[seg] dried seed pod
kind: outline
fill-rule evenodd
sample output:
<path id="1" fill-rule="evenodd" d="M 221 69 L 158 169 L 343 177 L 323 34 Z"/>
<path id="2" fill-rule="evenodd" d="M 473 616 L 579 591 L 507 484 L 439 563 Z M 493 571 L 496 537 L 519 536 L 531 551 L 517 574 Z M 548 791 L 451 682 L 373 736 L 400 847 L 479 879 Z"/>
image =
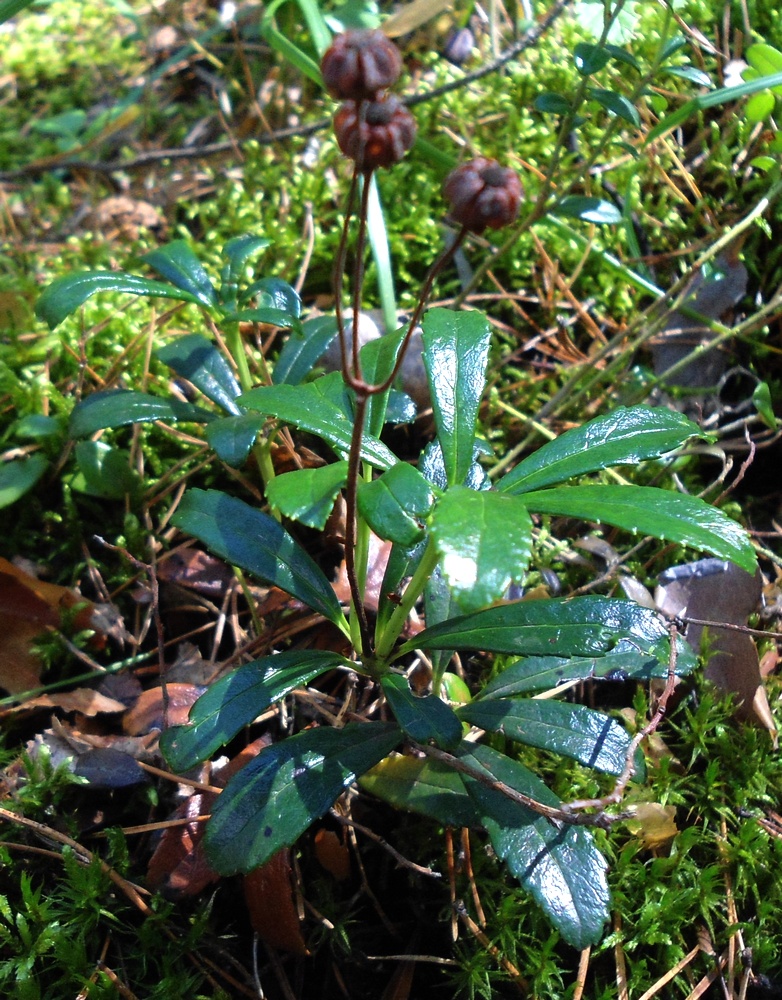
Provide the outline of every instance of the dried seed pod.
<path id="1" fill-rule="evenodd" d="M 375 29 L 349 30 L 337 36 L 322 58 L 321 70 L 325 84 L 331 95 L 342 100 L 374 100 L 380 92 L 395 84 L 401 74 L 402 58 L 399 49 L 382 31 Z"/>
<path id="2" fill-rule="evenodd" d="M 487 227 L 497 229 L 509 224 L 517 218 L 523 191 L 520 179 L 513 170 L 503 167 L 495 160 L 487 158 L 477 158 L 456 168 L 445 181 L 444 194 L 450 205 L 449 217 L 455 222 L 476 233 L 481 233 Z"/>
<path id="3" fill-rule="evenodd" d="M 358 170 L 368 172 L 380 167 L 386 167 L 398 162 L 411 147 L 415 139 L 417 126 L 414 118 L 407 108 L 392 94 L 380 100 L 364 103 L 349 101 L 341 106 L 334 119 L 334 130 L 341 151 L 355 162 Z"/>

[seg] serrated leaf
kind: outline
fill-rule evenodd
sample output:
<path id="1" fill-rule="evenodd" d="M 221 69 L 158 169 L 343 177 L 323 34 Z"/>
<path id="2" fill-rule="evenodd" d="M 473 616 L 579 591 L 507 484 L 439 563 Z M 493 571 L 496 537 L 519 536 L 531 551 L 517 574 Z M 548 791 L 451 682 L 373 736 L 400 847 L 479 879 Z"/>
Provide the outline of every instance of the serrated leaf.
<path id="1" fill-rule="evenodd" d="M 304 469 L 278 475 L 267 484 L 266 493 L 268 501 L 285 516 L 315 529 L 322 530 L 333 508 L 336 497 L 346 483 L 348 466 L 347 460 L 313 469 Z"/>
<path id="2" fill-rule="evenodd" d="M 369 483 L 360 484 L 357 493 L 357 501 L 360 514 L 379 537 L 409 548 L 424 538 L 424 522 L 433 507 L 434 497 L 428 482 L 415 468 L 403 462 L 399 462 L 377 479 Z"/>
<path id="3" fill-rule="evenodd" d="M 222 256 L 229 262 L 229 281 L 236 282 L 241 277 L 244 266 L 248 259 L 260 250 L 267 248 L 270 244 L 270 240 L 251 234 L 244 234 L 228 241 L 222 248 Z"/>
<path id="4" fill-rule="evenodd" d="M 640 406 L 629 408 L 622 407 L 566 432 L 539 449 L 496 483 L 497 490 L 517 494 L 562 482 L 568 479 L 619 464 L 635 464 L 670 453 L 691 438 L 705 436 L 700 427 L 679 413 L 662 407 L 649 408 Z"/>
<path id="5" fill-rule="evenodd" d="M 442 308 L 429 310 L 423 320 L 424 363 L 426 367 L 439 443 L 443 453 L 448 485 L 463 484 L 472 463 L 476 421 L 484 386 L 491 330 L 484 315 L 476 312 L 456 312 Z"/>
<path id="6" fill-rule="evenodd" d="M 534 898 L 566 941 L 581 950 L 599 942 L 608 916 L 609 894 L 606 879 L 606 861 L 596 847 L 591 833 L 583 827 L 557 825 L 476 779 L 463 775 L 465 788 L 478 809 L 495 851 Z M 462 761 L 542 804 L 558 807 L 561 801 L 534 775 L 519 763 L 487 747 L 463 743 L 457 754 Z"/>
<path id="7" fill-rule="evenodd" d="M 46 472 L 49 463 L 45 457 L 36 454 L 24 459 L 7 461 L 0 466 L 0 509 L 10 506 L 32 489 Z"/>
<path id="8" fill-rule="evenodd" d="M 599 225 L 615 224 L 622 221 L 622 214 L 615 205 L 597 197 L 571 195 L 562 199 L 553 206 L 552 211 L 555 215 L 577 218 L 583 221 Z"/>
<path id="9" fill-rule="evenodd" d="M 477 700 L 488 700 L 550 690 L 573 680 L 622 681 L 630 679 L 641 681 L 667 677 L 669 650 L 662 645 L 655 646 L 656 652 L 641 652 L 633 640 L 621 639 L 614 650 L 601 657 L 578 657 L 534 656 L 515 661 L 485 685 L 476 697 Z M 681 638 L 677 642 L 676 676 L 686 676 L 696 667 L 697 659 L 688 645 Z"/>
<path id="10" fill-rule="evenodd" d="M 188 724 L 169 728 L 160 735 L 160 747 L 173 771 L 183 773 L 211 757 L 218 749 L 231 741 L 237 733 L 271 705 L 283 698 L 293 689 L 307 684 L 316 677 L 331 670 L 352 665 L 343 657 L 330 651 L 296 650 L 267 656 L 243 665 L 212 684 L 191 708 Z"/>
<path id="11" fill-rule="evenodd" d="M 319 567 L 273 517 L 219 491 L 188 490 L 171 520 L 175 526 L 199 539 L 215 554 L 255 575 L 258 579 L 276 586 L 299 599 L 343 630 L 348 628 L 333 589 Z"/>
<path id="12" fill-rule="evenodd" d="M 190 334 L 179 337 L 156 352 L 158 358 L 175 372 L 188 380 L 210 399 L 231 415 L 238 416 L 241 412 L 235 401 L 241 391 L 230 366 L 223 355 L 211 341 L 199 334 Z"/>
<path id="13" fill-rule="evenodd" d="M 109 390 L 95 393 L 78 403 L 72 411 L 69 423 L 70 437 L 79 438 L 88 436 L 99 430 L 158 420 L 169 422 L 186 421 L 205 423 L 215 419 L 215 414 L 194 405 L 174 399 L 163 399 L 146 393 L 130 390 Z"/>
<path id="14" fill-rule="evenodd" d="M 35 310 L 37 316 L 43 320 L 53 329 L 92 296 L 102 292 L 116 292 L 153 297 L 169 298 L 196 303 L 200 301 L 197 297 L 165 283 L 143 278 L 126 272 L 90 271 L 66 275 L 53 281 L 44 291 L 36 303 Z"/>
<path id="15" fill-rule="evenodd" d="M 465 788 L 460 774 L 452 768 L 437 761 L 393 754 L 382 760 L 358 779 L 362 789 L 401 809 L 408 810 L 431 818 L 447 826 L 476 828 L 481 825 L 479 813 Z"/>
<path id="16" fill-rule="evenodd" d="M 347 724 L 343 729 L 325 728 L 306 730 L 265 749 L 231 779 L 217 801 L 206 829 L 204 844 L 211 866 L 221 875 L 249 871 L 267 861 L 277 850 L 290 845 L 318 818 L 326 812 L 345 789 L 398 745 L 403 735 L 394 723 L 362 722 Z"/>
<path id="17" fill-rule="evenodd" d="M 418 648 L 442 648 L 471 649 L 531 656 L 601 656 L 618 646 L 623 639 L 631 640 L 639 650 L 667 657 L 668 633 L 659 615 L 633 602 L 589 595 L 584 597 L 513 602 L 458 617 L 426 629 L 401 647 L 400 654 Z"/>
<path id="18" fill-rule="evenodd" d="M 456 713 L 461 720 L 490 732 L 499 732 L 516 741 L 560 754 L 576 760 L 584 765 L 606 773 L 618 776 L 623 772 L 632 738 L 619 723 L 603 713 L 594 711 L 582 705 L 565 703 L 553 700 L 517 699 L 504 698 L 472 702 L 459 708 Z"/>
<path id="19" fill-rule="evenodd" d="M 595 88 L 590 91 L 590 96 L 599 103 L 602 107 L 633 125 L 639 128 L 641 123 L 640 116 L 635 106 L 623 95 L 613 91 Z"/>
<path id="20" fill-rule="evenodd" d="M 207 441 L 221 460 L 232 467 L 239 467 L 244 464 L 264 422 L 264 418 L 258 414 L 250 413 L 243 413 L 239 415 L 219 418 L 207 425 L 205 433 Z"/>
<path id="21" fill-rule="evenodd" d="M 192 248 L 183 240 L 177 240 L 156 248 L 144 255 L 140 258 L 154 269 L 175 287 L 191 296 L 201 304 L 210 309 L 217 304 L 217 293 L 207 273 Z"/>
<path id="22" fill-rule="evenodd" d="M 274 385 L 282 384 L 297 385 L 309 374 L 337 333 L 336 320 L 330 316 L 319 316 L 304 322 L 299 330 L 292 330 L 285 341 L 274 367 L 272 381 Z"/>
<path id="23" fill-rule="evenodd" d="M 627 485 L 623 486 L 570 486 L 524 494 L 524 500 L 530 510 L 539 513 L 572 517 L 605 523 L 633 532 L 683 544 L 730 561 L 751 573 L 756 570 L 756 557 L 749 537 L 742 527 L 714 507 L 697 498 L 652 487 Z"/>
<path id="24" fill-rule="evenodd" d="M 330 397 L 330 393 L 345 391 L 340 373 L 336 372 L 309 383 L 297 386 L 285 385 L 265 386 L 251 390 L 240 397 L 240 403 L 251 409 L 279 419 L 319 436 L 341 454 L 348 454 L 353 430 L 352 419 Z M 389 449 L 376 438 L 365 434 L 362 443 L 361 457 L 377 468 L 387 469 L 396 464 L 397 459 Z"/>
<path id="25" fill-rule="evenodd" d="M 462 726 L 455 712 L 437 696 L 432 694 L 422 697 L 414 695 L 406 677 L 396 674 L 386 674 L 381 680 L 382 690 L 397 721 L 406 734 L 418 743 L 427 743 L 432 740 L 440 747 L 447 750 L 453 749 L 460 743 L 462 736 Z"/>
<path id="26" fill-rule="evenodd" d="M 246 288 L 242 294 L 241 301 L 246 302 L 249 298 L 256 297 L 258 309 L 273 309 L 294 319 L 300 318 L 302 309 L 301 300 L 295 289 L 287 282 L 281 279 L 273 277 L 265 277 L 254 282 Z"/>
<path id="27" fill-rule="evenodd" d="M 462 486 L 453 486 L 439 499 L 432 518 L 431 529 L 442 572 L 461 611 L 472 611 L 503 597 L 512 581 L 519 582 L 525 574 L 531 552 L 532 522 L 522 499 L 490 491 L 475 491 Z"/>

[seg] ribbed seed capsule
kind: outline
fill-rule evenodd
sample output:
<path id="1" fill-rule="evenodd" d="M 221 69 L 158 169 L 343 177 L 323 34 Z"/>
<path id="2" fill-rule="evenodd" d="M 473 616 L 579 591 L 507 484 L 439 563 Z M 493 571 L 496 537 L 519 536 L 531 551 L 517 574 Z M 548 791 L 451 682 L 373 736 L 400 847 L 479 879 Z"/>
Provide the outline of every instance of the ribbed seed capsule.
<path id="1" fill-rule="evenodd" d="M 364 103 L 349 101 L 341 106 L 334 119 L 334 130 L 341 151 L 355 162 L 358 170 L 366 172 L 382 167 L 387 167 L 401 160 L 415 140 L 417 126 L 414 118 L 407 108 L 392 94 L 380 100 Z"/>
<path id="2" fill-rule="evenodd" d="M 503 167 L 495 160 L 481 157 L 457 167 L 445 181 L 444 194 L 450 205 L 449 217 L 456 223 L 476 233 L 482 233 L 487 227 L 498 229 L 513 222 L 518 216 L 523 191 L 520 179 L 512 169 Z"/>
<path id="3" fill-rule="evenodd" d="M 322 58 L 321 71 L 325 84 L 331 95 L 341 100 L 373 100 L 383 91 L 395 84 L 401 74 L 402 58 L 399 49 L 382 31 L 375 29 L 351 30 L 337 36 Z"/>

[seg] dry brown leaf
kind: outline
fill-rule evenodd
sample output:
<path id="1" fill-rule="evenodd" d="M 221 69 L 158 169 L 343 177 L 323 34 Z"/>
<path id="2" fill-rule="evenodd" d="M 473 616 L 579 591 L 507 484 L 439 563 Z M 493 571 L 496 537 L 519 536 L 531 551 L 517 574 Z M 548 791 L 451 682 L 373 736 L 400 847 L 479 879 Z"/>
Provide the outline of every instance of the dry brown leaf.
<path id="1" fill-rule="evenodd" d="M 629 830 L 640 840 L 644 847 L 651 850 L 658 851 L 667 846 L 679 832 L 675 819 L 676 808 L 672 806 L 664 806 L 658 803 L 650 802 L 632 805 L 629 810 L 632 814 L 632 818 L 626 822 Z"/>
<path id="2" fill-rule="evenodd" d="M 15 707 L 14 711 L 25 711 L 41 708 L 58 708 L 66 712 L 77 712 L 89 717 L 93 717 L 99 714 L 111 714 L 124 712 L 126 707 L 123 703 L 87 688 L 80 688 L 67 692 L 40 696 Z"/>
<path id="3" fill-rule="evenodd" d="M 314 842 L 315 854 L 321 866 L 325 869 L 338 881 L 344 881 L 349 877 L 351 872 L 350 853 L 343 837 L 339 836 L 336 832 L 322 828 L 315 833 Z"/>
<path id="4" fill-rule="evenodd" d="M 128 710 L 123 719 L 123 730 L 130 735 L 142 735 L 155 729 L 163 731 L 164 725 L 172 726 L 185 724 L 188 720 L 189 711 L 193 704 L 204 692 L 204 688 L 190 684 L 178 683 L 166 684 L 167 702 L 166 706 L 162 687 L 155 687 L 143 692 L 132 709 Z"/>
<path id="5" fill-rule="evenodd" d="M 253 928 L 270 947 L 302 956 L 309 954 L 303 938 L 295 900 L 289 849 L 283 848 L 270 858 L 268 862 L 246 876 L 243 881 L 245 897 Z"/>

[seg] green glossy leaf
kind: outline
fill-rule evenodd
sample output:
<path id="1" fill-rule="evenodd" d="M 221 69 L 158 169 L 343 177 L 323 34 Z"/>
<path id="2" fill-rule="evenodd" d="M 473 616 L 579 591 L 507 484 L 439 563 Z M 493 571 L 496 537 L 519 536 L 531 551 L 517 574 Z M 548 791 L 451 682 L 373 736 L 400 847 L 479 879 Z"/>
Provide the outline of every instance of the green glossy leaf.
<path id="1" fill-rule="evenodd" d="M 81 493 L 101 498 L 119 500 L 133 494 L 138 488 L 140 484 L 139 476 L 131 466 L 129 453 L 99 441 L 79 441 L 75 447 L 75 455 L 79 471 L 71 481 L 71 487 Z"/>
<path id="2" fill-rule="evenodd" d="M 656 488 L 630 485 L 624 486 L 570 486 L 524 494 L 524 500 L 531 511 L 605 523 L 633 532 L 683 544 L 733 562 L 751 574 L 756 571 L 756 557 L 749 537 L 742 527 L 714 507 L 697 498 Z"/>
<path id="3" fill-rule="evenodd" d="M 206 396 L 231 415 L 238 416 L 241 412 L 235 401 L 241 391 L 230 366 L 223 355 L 211 341 L 199 334 L 189 334 L 179 337 L 167 344 L 156 352 L 158 358 L 175 372 L 188 380 Z"/>
<path id="4" fill-rule="evenodd" d="M 496 853 L 531 894 L 566 941 L 575 948 L 583 949 L 600 941 L 608 916 L 609 894 L 606 879 L 606 862 L 596 847 L 591 833 L 583 827 L 556 825 L 476 779 L 462 775 L 465 787 L 479 811 Z M 463 762 L 542 804 L 558 807 L 561 801 L 534 775 L 519 763 L 487 747 L 463 743 L 457 754 Z"/>
<path id="5" fill-rule="evenodd" d="M 392 373 L 404 337 L 405 329 L 400 330 L 371 340 L 361 348 L 360 356 L 363 378 L 368 384 L 382 384 Z M 388 400 L 391 392 L 391 387 L 383 393 L 370 396 L 367 409 L 366 426 L 369 433 L 379 437 L 386 420 Z"/>
<path id="6" fill-rule="evenodd" d="M 666 67 L 666 72 L 670 74 L 687 80 L 699 86 L 709 88 L 714 88 L 714 83 L 707 73 L 691 65 L 684 66 L 676 66 Z"/>
<path id="7" fill-rule="evenodd" d="M 41 414 L 28 414 L 17 421 L 13 428 L 14 437 L 21 439 L 44 440 L 60 435 L 63 430 L 62 422 L 57 418 Z"/>
<path id="8" fill-rule="evenodd" d="M 779 422 L 774 412 L 769 385 L 765 382 L 759 382 L 754 389 L 752 396 L 752 400 L 759 414 L 768 427 L 775 431 L 777 430 Z"/>
<path id="9" fill-rule="evenodd" d="M 759 42 L 749 46 L 746 52 L 745 58 L 754 71 L 762 77 L 782 72 L 782 52 L 765 42 Z"/>
<path id="10" fill-rule="evenodd" d="M 356 779 L 394 749 L 403 736 L 395 724 L 378 722 L 348 723 L 343 729 L 323 728 L 306 730 L 265 749 L 230 780 L 217 801 L 206 829 L 204 844 L 210 864 L 217 873 L 225 875 L 250 871 L 264 863 L 281 848 L 292 845 L 314 820 L 322 816 Z"/>
<path id="11" fill-rule="evenodd" d="M 414 812 L 431 818 L 447 826 L 476 828 L 481 825 L 480 815 L 464 786 L 461 775 L 451 767 L 437 761 L 406 756 L 392 755 L 383 759 L 359 779 L 359 785 L 363 790 L 380 798 L 398 808 Z"/>
<path id="12" fill-rule="evenodd" d="M 611 54 L 605 46 L 586 43 L 578 43 L 574 49 L 574 62 L 579 73 L 584 76 L 590 76 L 604 68 L 610 60 Z"/>
<path id="13" fill-rule="evenodd" d="M 498 490 L 517 494 L 538 489 L 618 464 L 635 464 L 670 453 L 691 438 L 706 436 L 697 425 L 679 413 L 662 407 L 639 407 L 621 408 L 564 433 L 525 459 L 495 484 Z"/>
<path id="14" fill-rule="evenodd" d="M 565 703 L 553 700 L 517 699 L 506 698 L 472 702 L 459 708 L 456 713 L 461 720 L 491 732 L 499 732 L 516 741 L 560 754 L 576 760 L 588 767 L 617 776 L 623 772 L 632 739 L 620 724 L 603 713 L 594 711 L 582 705 Z"/>
<path id="15" fill-rule="evenodd" d="M 318 566 L 275 519 L 237 499 L 215 490 L 206 491 L 192 489 L 186 492 L 180 505 L 171 519 L 175 526 L 199 539 L 215 554 L 255 575 L 258 579 L 276 586 L 296 597 L 346 631 L 347 626 L 338 601 L 332 587 Z"/>
<path id="16" fill-rule="evenodd" d="M 312 382 L 296 386 L 286 384 L 256 388 L 240 396 L 240 403 L 251 409 L 279 419 L 321 437 L 339 453 L 348 454 L 353 428 L 352 420 L 333 400 L 332 392 L 343 393 L 344 387 L 340 373 L 335 372 Z M 392 452 L 376 438 L 365 434 L 361 454 L 363 459 L 378 468 L 387 469 L 397 462 Z"/>
<path id="17" fill-rule="evenodd" d="M 185 421 L 204 423 L 215 419 L 215 414 L 194 405 L 174 399 L 163 399 L 146 393 L 129 390 L 108 390 L 94 394 L 79 402 L 73 409 L 69 424 L 69 432 L 72 438 L 85 437 L 103 429 L 159 420 L 168 422 Z"/>
<path id="18" fill-rule="evenodd" d="M 426 367 L 439 443 L 443 453 L 448 485 L 463 483 L 472 464 L 476 421 L 484 387 L 490 337 L 490 329 L 484 316 L 476 312 L 457 312 L 442 308 L 429 310 L 423 320 L 424 363 Z"/>
<path id="19" fill-rule="evenodd" d="M 248 259 L 259 251 L 268 247 L 271 243 L 268 239 L 250 234 L 245 234 L 229 240 L 222 248 L 222 255 L 228 261 L 229 267 L 228 281 L 237 282 L 242 276 L 244 267 Z"/>
<path id="20" fill-rule="evenodd" d="M 336 497 L 346 483 L 348 466 L 347 460 L 313 469 L 304 469 L 278 475 L 267 484 L 266 493 L 268 501 L 285 516 L 315 529 L 322 530 L 333 508 Z"/>
<path id="21" fill-rule="evenodd" d="M 244 413 L 237 416 L 230 416 L 217 419 L 208 424 L 205 431 L 207 441 L 221 460 L 232 467 L 240 467 L 246 460 L 264 423 L 264 418 L 258 414 Z"/>
<path id="22" fill-rule="evenodd" d="M 578 657 L 534 656 L 515 661 L 485 685 L 475 699 L 482 700 L 510 697 L 540 691 L 547 691 L 573 680 L 617 681 L 621 682 L 629 679 L 641 681 L 667 677 L 669 652 L 660 645 L 655 652 L 641 652 L 633 640 L 621 639 L 614 650 L 601 657 Z M 677 642 L 676 676 L 687 676 L 698 663 L 693 650 L 680 638 Z"/>
<path id="23" fill-rule="evenodd" d="M 416 404 L 406 393 L 392 388 L 389 392 L 385 416 L 385 423 L 395 425 L 412 423 L 417 419 L 418 413 Z"/>
<path id="24" fill-rule="evenodd" d="M 444 578 L 448 583 L 461 611 L 473 611 L 501 598 L 512 582 L 520 582 L 524 577 L 531 553 L 532 523 L 523 499 L 490 491 L 475 491 L 462 486 L 451 486 L 438 502 L 432 518 L 431 529 Z"/>
<path id="25" fill-rule="evenodd" d="M 54 280 L 44 291 L 37 301 L 35 308 L 36 314 L 53 329 L 92 296 L 102 292 L 116 292 L 153 297 L 171 298 L 191 302 L 200 302 L 197 297 L 168 284 L 144 278 L 124 272 L 89 271 L 70 274 Z"/>
<path id="26" fill-rule="evenodd" d="M 668 633 L 659 615 L 633 602 L 597 596 L 512 602 L 449 620 L 426 629 L 403 645 L 400 652 L 431 648 L 471 649 L 531 656 L 603 656 L 625 639 L 631 640 L 637 649 L 667 658 Z"/>
<path id="27" fill-rule="evenodd" d="M 45 457 L 36 454 L 27 458 L 8 461 L 0 464 L 0 509 L 10 506 L 27 493 L 35 486 L 45 473 L 49 463 Z"/>
<path id="28" fill-rule="evenodd" d="M 599 103 L 602 107 L 633 125 L 640 128 L 641 122 L 640 116 L 635 106 L 623 95 L 613 91 L 595 88 L 590 91 L 590 96 Z"/>
<path id="29" fill-rule="evenodd" d="M 190 709 L 188 724 L 171 727 L 161 734 L 160 747 L 173 771 L 183 773 L 210 757 L 270 706 L 284 697 L 294 689 L 333 669 L 354 666 L 342 657 L 330 651 L 296 650 L 267 656 L 243 665 L 212 684 Z"/>
<path id="30" fill-rule="evenodd" d="M 217 304 L 217 294 L 209 277 L 200 261 L 188 243 L 182 240 L 176 240 L 148 252 L 141 259 L 179 290 L 185 292 L 205 307 L 211 308 Z"/>
<path id="31" fill-rule="evenodd" d="M 245 289 L 242 295 L 242 301 L 245 302 L 251 298 L 255 298 L 257 308 L 275 310 L 293 319 L 300 319 L 302 308 L 300 296 L 290 284 L 281 279 L 273 277 L 265 277 L 254 282 Z"/>
<path id="32" fill-rule="evenodd" d="M 555 204 L 551 210 L 556 215 L 577 218 L 583 221 L 599 225 L 615 224 L 622 221 L 622 214 L 615 205 L 597 197 L 573 195 L 565 197 Z"/>
<path id="33" fill-rule="evenodd" d="M 337 333 L 336 320 L 330 316 L 319 316 L 304 322 L 299 330 L 291 330 L 281 350 L 273 369 L 272 380 L 274 384 L 298 385 L 309 374 Z"/>
<path id="34" fill-rule="evenodd" d="M 424 538 L 424 522 L 431 511 L 434 503 L 434 496 L 427 480 L 413 467 L 403 462 L 399 462 L 373 482 L 359 484 L 357 499 L 359 512 L 378 536 L 404 546 L 411 546 Z"/>
<path id="35" fill-rule="evenodd" d="M 539 111 L 544 113 L 567 114 L 571 109 L 571 104 L 569 100 L 560 94 L 549 92 L 538 96 L 533 103 L 534 108 Z"/>
<path id="36" fill-rule="evenodd" d="M 462 726 L 455 712 L 440 698 L 432 694 L 422 697 L 415 696 L 406 677 L 398 674 L 386 674 L 381 680 L 382 690 L 397 721 L 406 734 L 418 743 L 427 743 L 433 741 L 442 748 L 448 750 L 455 748 L 462 740 Z"/>
<path id="37" fill-rule="evenodd" d="M 260 323 L 283 328 L 295 327 L 299 324 L 297 319 L 292 313 L 275 308 L 267 307 L 255 307 L 226 314 L 226 320 L 236 323 Z"/>

